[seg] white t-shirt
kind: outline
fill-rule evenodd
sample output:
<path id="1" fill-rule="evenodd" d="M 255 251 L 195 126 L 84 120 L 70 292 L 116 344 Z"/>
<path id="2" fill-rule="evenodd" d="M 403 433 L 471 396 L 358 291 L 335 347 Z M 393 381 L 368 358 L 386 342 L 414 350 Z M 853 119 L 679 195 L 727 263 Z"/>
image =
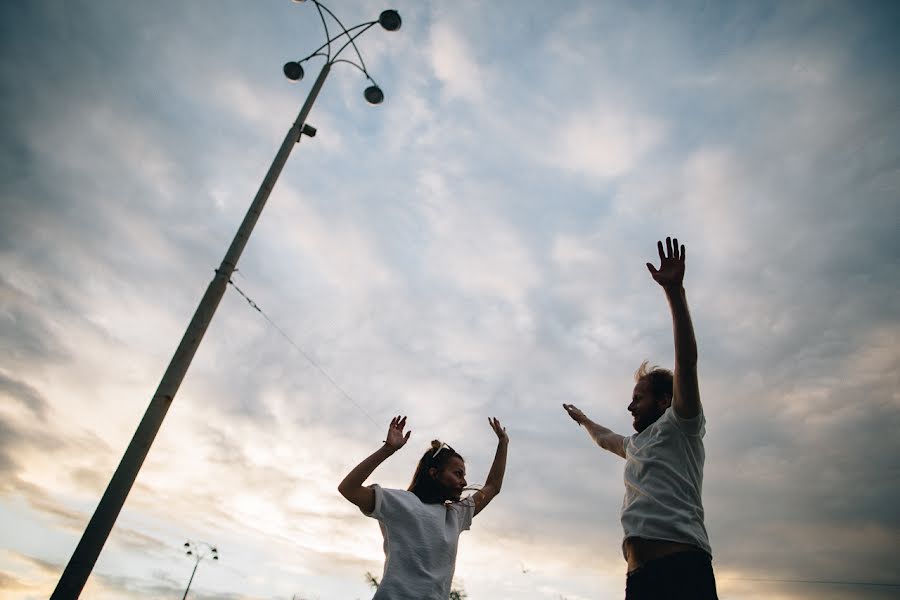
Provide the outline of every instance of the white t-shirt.
<path id="1" fill-rule="evenodd" d="M 381 582 L 373 600 L 448 600 L 455 566 L 459 534 L 470 527 L 474 513 L 474 501 L 471 497 L 449 504 L 425 504 L 413 493 L 405 490 L 385 489 L 375 484 L 370 486 L 375 491 L 375 505 L 372 513 L 363 513 L 378 520 L 384 538 L 385 566 Z"/>
<path id="2" fill-rule="evenodd" d="M 704 511 L 701 499 L 705 453 L 702 439 L 705 434 L 705 418 L 702 413 L 691 419 L 682 419 L 671 405 L 658 420 L 643 431 L 623 439 L 626 462 L 624 471 L 625 489 L 621 518 L 625 538 L 636 537 L 693 544 L 711 555 L 711 550 L 704 522 Z"/>

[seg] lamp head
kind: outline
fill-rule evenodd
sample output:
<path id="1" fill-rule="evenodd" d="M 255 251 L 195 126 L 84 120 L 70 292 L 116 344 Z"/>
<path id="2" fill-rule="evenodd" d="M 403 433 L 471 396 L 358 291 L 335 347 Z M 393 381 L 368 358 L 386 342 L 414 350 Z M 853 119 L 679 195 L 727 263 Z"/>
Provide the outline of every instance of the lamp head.
<path id="1" fill-rule="evenodd" d="M 304 75 L 304 71 L 302 67 L 297 61 L 292 61 L 285 64 L 283 68 L 283 72 L 288 79 L 292 81 L 298 81 L 302 79 Z"/>
<path id="2" fill-rule="evenodd" d="M 395 10 L 390 9 L 382 12 L 379 17 L 378 21 L 385 30 L 390 31 L 396 31 L 400 29 L 402 21 L 399 13 Z"/>
<path id="3" fill-rule="evenodd" d="M 373 85 L 366 88 L 364 92 L 364 96 L 367 102 L 373 105 L 376 105 L 382 103 L 384 99 L 384 95 L 381 89 L 377 85 Z"/>

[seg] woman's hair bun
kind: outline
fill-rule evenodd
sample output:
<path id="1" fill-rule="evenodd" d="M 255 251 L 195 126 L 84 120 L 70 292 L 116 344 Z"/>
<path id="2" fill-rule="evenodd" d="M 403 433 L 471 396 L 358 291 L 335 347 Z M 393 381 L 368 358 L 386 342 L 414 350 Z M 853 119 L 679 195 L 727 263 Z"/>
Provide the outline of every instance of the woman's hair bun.
<path id="1" fill-rule="evenodd" d="M 432 440 L 431 443 L 431 448 L 435 450 L 441 447 L 443 443 L 439 441 L 441 440 Z"/>

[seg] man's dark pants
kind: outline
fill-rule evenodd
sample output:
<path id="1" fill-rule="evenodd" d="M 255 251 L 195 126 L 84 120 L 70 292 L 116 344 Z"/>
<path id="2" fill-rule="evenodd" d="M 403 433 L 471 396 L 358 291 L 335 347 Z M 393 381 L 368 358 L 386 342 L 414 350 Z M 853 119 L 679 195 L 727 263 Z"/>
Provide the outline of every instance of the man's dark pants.
<path id="1" fill-rule="evenodd" d="M 625 600 L 718 600 L 716 590 L 714 575 L 709 555 L 701 551 L 688 551 L 674 554 L 650 561 L 627 575 Z"/>

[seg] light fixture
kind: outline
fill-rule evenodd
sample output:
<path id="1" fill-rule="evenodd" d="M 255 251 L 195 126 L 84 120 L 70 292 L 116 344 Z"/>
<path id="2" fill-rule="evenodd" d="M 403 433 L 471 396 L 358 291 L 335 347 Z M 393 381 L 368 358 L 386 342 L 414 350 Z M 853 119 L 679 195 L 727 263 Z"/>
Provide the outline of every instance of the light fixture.
<path id="1" fill-rule="evenodd" d="M 364 97 L 369 104 L 376 105 L 382 103 L 384 99 L 384 95 L 381 89 L 376 85 L 372 85 L 365 89 L 364 93 Z"/>
<path id="2" fill-rule="evenodd" d="M 378 21 L 386 31 L 396 31 L 400 29 L 402 21 L 399 13 L 395 10 L 385 10 L 380 15 Z"/>
<path id="3" fill-rule="evenodd" d="M 283 72 L 288 79 L 292 81 L 298 81 L 302 79 L 304 75 L 304 71 L 302 67 L 297 61 L 292 61 L 285 64 L 283 68 Z"/>

